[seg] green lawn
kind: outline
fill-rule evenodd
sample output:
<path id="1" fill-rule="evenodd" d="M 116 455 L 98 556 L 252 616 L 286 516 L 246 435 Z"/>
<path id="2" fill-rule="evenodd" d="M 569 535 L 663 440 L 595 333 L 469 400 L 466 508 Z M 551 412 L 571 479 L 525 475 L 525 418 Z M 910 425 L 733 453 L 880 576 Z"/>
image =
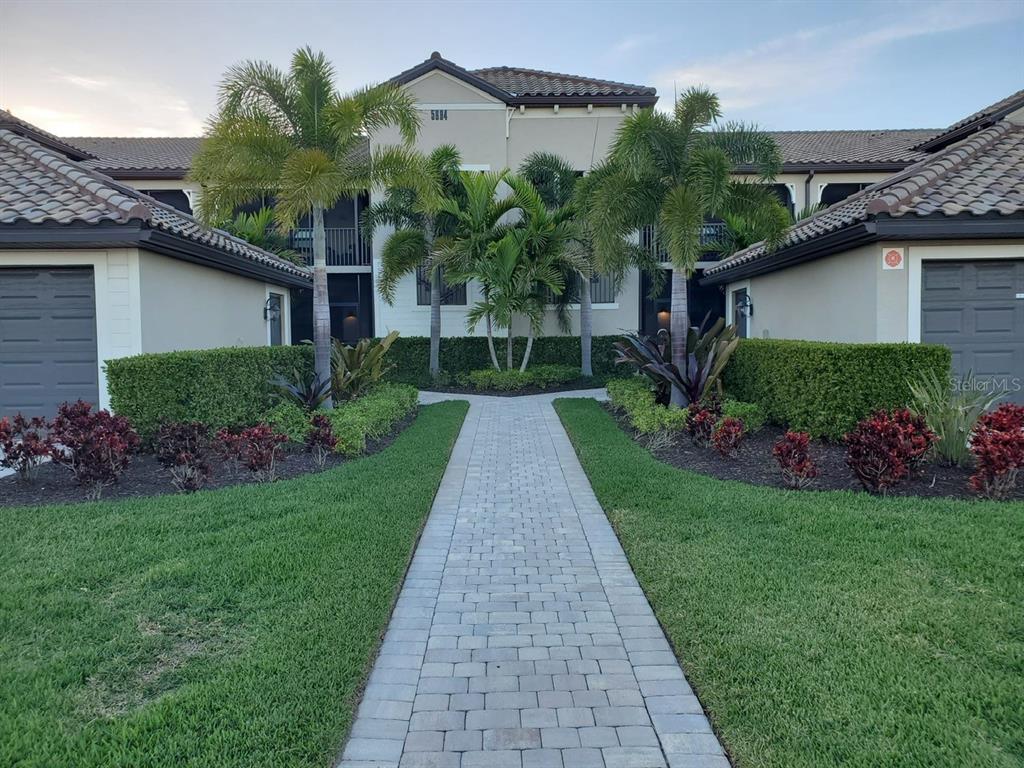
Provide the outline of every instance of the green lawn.
<path id="1" fill-rule="evenodd" d="M 611 518 L 631 562 L 690 679 L 736 764 L 745 768 L 904 767 L 952 768 L 1024 765 L 1024 504 L 882 499 L 844 492 L 794 493 L 707 478 L 662 464 L 630 440 L 594 400 L 559 400 L 555 404 L 602 504 Z"/>
<path id="2" fill-rule="evenodd" d="M 467 409 L 465 403 L 451 402 L 423 407 L 417 420 L 387 450 L 326 472 L 264 486 L 244 486 L 192 495 L 59 507 L 3 509 L 0 572 L 0 765 L 45 767 L 254 766 L 327 766 L 338 753 L 351 718 L 353 705 L 389 615 L 401 579 Z"/>

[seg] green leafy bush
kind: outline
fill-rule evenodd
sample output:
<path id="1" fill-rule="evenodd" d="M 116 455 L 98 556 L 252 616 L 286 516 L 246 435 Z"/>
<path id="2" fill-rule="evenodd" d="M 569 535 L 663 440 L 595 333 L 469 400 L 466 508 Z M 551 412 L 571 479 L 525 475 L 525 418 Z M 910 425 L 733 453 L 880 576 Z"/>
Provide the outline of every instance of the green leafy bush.
<path id="1" fill-rule="evenodd" d="M 911 410 L 924 417 L 929 427 L 939 438 L 933 449 L 942 462 L 952 465 L 966 466 L 971 458 L 970 436 L 979 419 L 1000 397 L 1000 393 L 987 391 L 970 373 L 960 381 L 957 387 L 946 377 L 938 377 L 934 371 L 925 371 L 915 380 L 908 382 L 912 395 Z"/>
<path id="2" fill-rule="evenodd" d="M 388 362 L 395 365 L 384 378 L 389 381 L 411 384 L 425 389 L 433 383 L 428 371 L 429 352 L 429 337 L 403 337 L 395 341 L 388 354 Z M 466 337 L 442 337 L 440 349 L 440 363 L 442 370 L 454 378 L 471 371 L 485 369 L 491 366 L 486 337 L 470 336 Z M 580 360 L 580 339 L 574 336 L 550 336 L 535 338 L 530 360 L 531 368 L 543 365 L 564 365 L 579 370 Z M 614 342 L 621 337 L 617 336 L 594 336 L 592 340 L 592 366 L 595 379 L 599 381 L 630 376 L 633 372 L 615 364 Z M 515 337 L 513 341 L 514 359 L 521 359 L 526 343 L 525 337 Z M 504 348 L 504 339 L 499 339 L 500 345 Z"/>
<path id="3" fill-rule="evenodd" d="M 275 389 L 271 381 L 280 375 L 309 370 L 312 365 L 312 349 L 307 346 L 256 347 L 224 348 L 139 355 L 106 361 L 106 371 L 112 409 L 120 415 L 127 417 L 144 438 L 153 437 L 160 424 L 168 422 L 199 421 L 213 428 L 247 426 L 257 423 L 274 403 Z"/>
<path id="4" fill-rule="evenodd" d="M 816 437 L 839 439 L 865 417 L 877 411 L 905 407 L 912 401 L 908 380 L 915 380 L 928 370 L 945 379 L 949 375 L 951 356 L 948 349 L 939 345 L 896 343 L 856 344 L 766 339 L 743 339 L 739 344 L 724 371 L 725 391 L 730 398 L 761 405 L 769 422 L 794 430 L 805 431 Z"/>
<path id="5" fill-rule="evenodd" d="M 369 339 L 361 339 L 354 345 L 347 345 L 338 339 L 333 339 L 331 354 L 332 390 L 334 397 L 339 400 L 353 399 L 359 397 L 364 391 L 378 383 L 392 366 L 391 362 L 385 365 L 384 360 L 390 348 L 399 335 L 399 331 L 393 331 L 379 340 Z"/>
<path id="6" fill-rule="evenodd" d="M 757 404 L 727 399 L 722 404 L 722 412 L 723 418 L 735 418 L 743 421 L 746 431 L 752 434 L 762 429 L 766 422 L 766 416 L 763 408 Z"/>
<path id="7" fill-rule="evenodd" d="M 487 368 L 456 376 L 455 379 L 460 385 L 473 387 L 479 390 L 504 391 L 513 391 L 530 387 L 536 387 L 542 389 L 571 382 L 579 378 L 579 368 L 563 365 L 535 365 L 522 372 L 517 369 L 499 371 L 493 368 Z"/>
<path id="8" fill-rule="evenodd" d="M 658 404 L 650 384 L 646 379 L 638 377 L 633 378 L 609 381 L 607 385 L 608 394 L 613 405 L 623 410 L 628 416 L 633 427 L 641 433 L 650 434 L 667 430 L 676 431 L 685 429 L 688 410 Z"/>
<path id="9" fill-rule="evenodd" d="M 286 435 L 290 442 L 304 444 L 311 428 L 311 414 L 292 401 L 281 401 L 266 413 L 263 420 L 275 428 L 276 432 Z"/>
<path id="10" fill-rule="evenodd" d="M 359 398 L 344 403 L 327 413 L 337 442 L 334 450 L 345 455 L 357 455 L 365 451 L 367 439 L 377 439 L 387 434 L 393 426 L 416 408 L 418 401 L 418 393 L 415 387 L 386 382 Z"/>

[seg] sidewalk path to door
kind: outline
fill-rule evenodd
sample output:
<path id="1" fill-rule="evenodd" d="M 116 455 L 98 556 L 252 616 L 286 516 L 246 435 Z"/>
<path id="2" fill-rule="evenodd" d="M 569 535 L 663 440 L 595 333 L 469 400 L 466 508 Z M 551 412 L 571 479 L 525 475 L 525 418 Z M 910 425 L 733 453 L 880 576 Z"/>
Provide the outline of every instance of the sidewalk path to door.
<path id="1" fill-rule="evenodd" d="M 465 398 L 471 405 L 398 600 L 339 765 L 344 768 L 724 768 L 730 766 L 635 577 L 551 404 L 556 397 L 603 397 L 603 389 L 523 397 L 451 396 L 422 392 L 422 402 Z"/>

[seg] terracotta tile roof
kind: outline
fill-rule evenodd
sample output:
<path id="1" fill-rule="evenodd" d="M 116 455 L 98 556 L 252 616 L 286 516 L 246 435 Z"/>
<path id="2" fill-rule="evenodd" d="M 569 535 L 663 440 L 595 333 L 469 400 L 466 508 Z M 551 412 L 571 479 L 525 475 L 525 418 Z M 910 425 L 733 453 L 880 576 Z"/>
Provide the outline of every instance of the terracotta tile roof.
<path id="1" fill-rule="evenodd" d="M 891 129 L 887 130 L 840 130 L 780 131 L 768 132 L 775 140 L 782 154 L 784 166 L 807 168 L 835 165 L 891 166 L 894 171 L 925 158 L 927 154 L 913 149 L 915 145 L 937 133 L 938 129 Z"/>
<path id="2" fill-rule="evenodd" d="M 26 135 L 38 143 L 61 152 L 76 160 L 86 160 L 90 158 L 91 154 L 61 138 L 19 118 L 10 112 L 0 109 L 0 129 L 6 129 L 21 135 Z"/>
<path id="3" fill-rule="evenodd" d="M 497 67 L 468 70 L 444 58 L 435 50 L 428 59 L 392 78 L 391 82 L 402 84 L 410 82 L 434 70 L 440 70 L 511 105 L 542 104 L 609 104 L 634 103 L 644 106 L 651 106 L 657 102 L 656 88 L 580 76 L 514 67 Z"/>
<path id="4" fill-rule="evenodd" d="M 137 220 L 144 228 L 162 231 L 191 242 L 198 243 L 295 277 L 309 278 L 309 270 L 295 265 L 222 231 L 204 226 L 193 218 L 140 192 L 70 160 L 63 155 L 9 130 L 0 129 L 0 228 L 25 224 L 92 225 L 108 224 L 125 225 Z"/>
<path id="5" fill-rule="evenodd" d="M 656 89 L 651 87 L 531 69 L 504 66 L 470 70 L 470 72 L 514 96 L 553 97 L 567 96 L 572 97 L 603 96 L 623 97 L 627 99 L 631 97 L 642 97 L 646 100 L 656 95 Z"/>
<path id="6" fill-rule="evenodd" d="M 93 155 L 95 159 L 83 162 L 85 166 L 110 174 L 122 174 L 127 171 L 178 171 L 183 177 L 191 167 L 192 159 L 201 146 L 202 137 L 147 138 L 128 137 L 65 137 L 65 141 Z"/>
<path id="7" fill-rule="evenodd" d="M 756 244 L 726 259 L 705 271 L 707 277 L 720 274 L 738 266 L 882 215 L 893 217 L 917 216 L 1002 215 L 1024 214 L 1024 127 L 1004 121 L 975 134 L 965 141 L 927 158 L 899 173 L 790 227 L 780 248 L 770 253 L 763 243 Z"/>
<path id="8" fill-rule="evenodd" d="M 1024 90 L 1020 90 L 954 123 L 944 130 L 939 132 L 935 136 L 921 142 L 916 148 L 925 151 L 934 151 L 965 137 L 971 132 L 987 127 L 1001 119 L 1011 112 L 1024 108 Z"/>

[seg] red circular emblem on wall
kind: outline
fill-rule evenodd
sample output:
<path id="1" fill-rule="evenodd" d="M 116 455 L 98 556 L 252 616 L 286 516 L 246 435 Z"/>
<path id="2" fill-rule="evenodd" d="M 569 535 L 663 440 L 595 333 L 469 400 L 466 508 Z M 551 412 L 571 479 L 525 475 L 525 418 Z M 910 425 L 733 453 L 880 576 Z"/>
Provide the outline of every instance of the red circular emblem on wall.
<path id="1" fill-rule="evenodd" d="M 893 249 L 886 252 L 884 258 L 887 265 L 893 268 L 897 267 L 901 264 L 903 256 L 898 250 Z"/>

